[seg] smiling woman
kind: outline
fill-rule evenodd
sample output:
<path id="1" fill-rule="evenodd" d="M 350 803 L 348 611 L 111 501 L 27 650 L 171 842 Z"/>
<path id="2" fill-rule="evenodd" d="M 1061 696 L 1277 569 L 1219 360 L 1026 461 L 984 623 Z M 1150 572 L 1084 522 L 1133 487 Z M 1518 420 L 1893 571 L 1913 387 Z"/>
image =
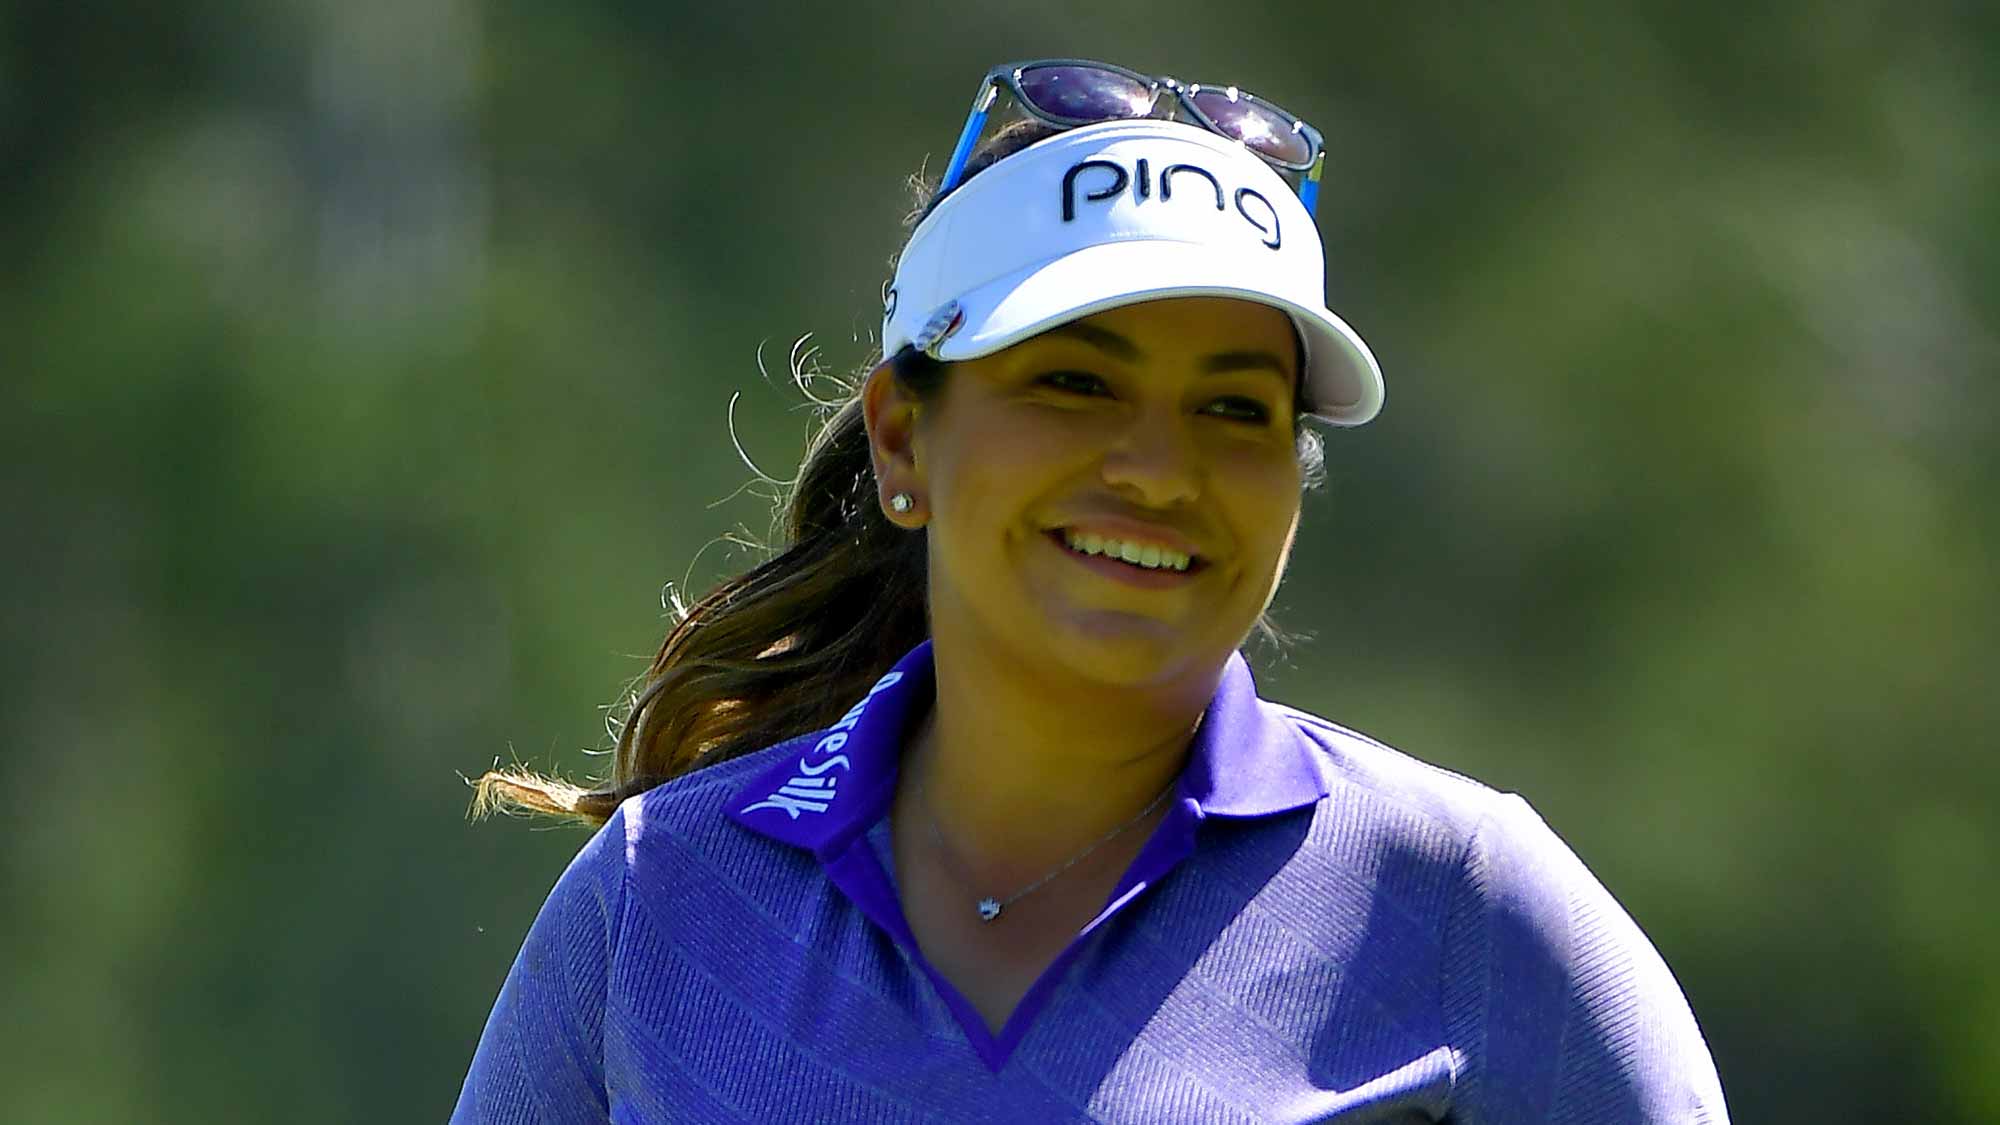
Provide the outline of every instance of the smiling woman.
<path id="1" fill-rule="evenodd" d="M 1527 803 L 1260 696 L 1238 648 L 1264 623 L 1322 455 L 1313 425 L 1359 426 L 1380 409 L 1382 381 L 1372 353 L 1323 303 L 1323 259 L 1311 212 L 1322 160 L 1318 134 L 1267 101 L 1074 59 L 990 72 L 945 176 L 898 257 L 877 356 L 811 444 L 783 510 L 783 551 L 695 604 L 669 634 L 623 724 L 611 777 L 589 790 L 512 771 L 480 778 L 477 809 L 503 804 L 580 819 L 598 828 L 548 896 L 486 1022 L 454 1121 L 1223 1120 L 1374 1122 L 1723 1122 L 1722 1096 L 1700 1032 L 1670 972 L 1635 924 Z"/>

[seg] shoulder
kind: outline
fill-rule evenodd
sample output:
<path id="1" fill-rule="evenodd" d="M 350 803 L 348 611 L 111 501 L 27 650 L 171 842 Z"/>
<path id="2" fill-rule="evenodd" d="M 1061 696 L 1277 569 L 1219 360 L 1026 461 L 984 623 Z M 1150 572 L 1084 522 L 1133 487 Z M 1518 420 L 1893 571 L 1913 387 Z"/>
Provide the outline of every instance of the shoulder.
<path id="1" fill-rule="evenodd" d="M 793 755 L 820 732 L 811 732 L 686 774 L 626 799 L 618 808 L 616 820 L 623 847 L 623 861 L 639 901 L 653 906 L 719 894 L 742 894 L 783 874 L 791 883 L 809 877 L 815 862 L 809 850 L 783 846 L 744 830 L 731 817 L 745 788 L 779 761 Z"/>
<path id="2" fill-rule="evenodd" d="M 1398 826 L 1406 834 L 1428 838 L 1429 851 L 1452 865 L 1459 894 L 1534 911 L 1565 911 L 1572 908 L 1619 910 L 1607 891 L 1566 842 L 1521 793 L 1499 790 L 1477 779 L 1428 762 L 1315 714 L 1266 702 L 1309 747 L 1328 785 L 1320 815 Z"/>
<path id="3" fill-rule="evenodd" d="M 1316 714 L 1279 703 L 1261 701 L 1266 711 L 1294 732 L 1326 782 L 1327 794 L 1322 810 L 1369 817 L 1430 838 L 1429 845 L 1460 858 L 1486 822 L 1527 804 L 1518 795 L 1498 790 L 1477 779 L 1434 764 Z"/>
<path id="4" fill-rule="evenodd" d="M 1425 932 L 1425 942 L 1448 943 L 1469 898 L 1523 893 L 1523 888 L 1503 885 L 1512 879 L 1559 898 L 1567 894 L 1561 887 L 1577 874 L 1590 878 L 1564 843 L 1521 796 L 1432 763 L 1321 716 L 1286 705 L 1263 701 L 1267 716 L 1293 735 L 1317 773 L 1324 794 L 1314 807 L 1302 843 L 1320 876 L 1336 885 L 1366 885 L 1374 897 L 1393 901 L 1398 913 Z M 1552 867 L 1536 860 L 1554 855 L 1565 861 Z"/>
<path id="5" fill-rule="evenodd" d="M 1542 1120 L 1540 1115 L 1640 1122 L 1721 1122 L 1727 1120 L 1712 1060 L 1680 985 L 1651 941 L 1613 895 L 1525 797 L 1428 763 L 1321 717 L 1269 703 L 1311 746 L 1326 774 L 1329 789 L 1316 820 L 1375 826 L 1378 847 L 1423 843 L 1429 870 L 1442 875 L 1440 968 L 1445 1021 L 1459 1058 L 1457 1098 L 1496 1120 Z"/>
<path id="6" fill-rule="evenodd" d="M 735 831 L 727 816 L 733 801 L 753 779 L 821 734 L 816 730 L 684 775 L 627 799 L 618 809 L 634 859 L 677 845 L 705 848 Z"/>
<path id="7" fill-rule="evenodd" d="M 1327 780 L 1327 804 L 1336 808 L 1362 806 L 1373 810 L 1379 818 L 1407 824 L 1411 830 L 1434 836 L 1439 847 L 1448 848 L 1462 876 L 1495 891 L 1508 881 L 1528 881 L 1554 894 L 1609 895 L 1572 849 L 1526 797 L 1429 762 L 1322 717 L 1292 707 L 1265 702 L 1306 743 Z"/>

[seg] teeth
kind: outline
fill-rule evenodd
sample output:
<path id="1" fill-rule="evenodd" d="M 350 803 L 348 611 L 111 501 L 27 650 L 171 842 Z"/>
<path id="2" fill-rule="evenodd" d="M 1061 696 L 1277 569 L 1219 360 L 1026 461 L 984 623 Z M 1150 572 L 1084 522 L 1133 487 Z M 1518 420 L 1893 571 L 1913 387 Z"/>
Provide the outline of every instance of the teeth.
<path id="1" fill-rule="evenodd" d="M 1063 535 L 1066 544 L 1073 550 L 1088 555 L 1102 555 L 1118 559 L 1129 564 L 1148 569 L 1169 569 L 1185 572 L 1191 564 L 1191 556 L 1150 544 L 1142 545 L 1104 537 L 1090 533 L 1079 533 L 1064 528 Z"/>

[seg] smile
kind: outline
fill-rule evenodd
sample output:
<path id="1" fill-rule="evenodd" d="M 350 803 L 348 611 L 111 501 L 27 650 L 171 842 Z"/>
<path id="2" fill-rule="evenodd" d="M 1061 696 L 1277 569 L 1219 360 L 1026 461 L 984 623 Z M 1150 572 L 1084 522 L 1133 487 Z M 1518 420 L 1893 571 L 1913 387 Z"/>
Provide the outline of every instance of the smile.
<path id="1" fill-rule="evenodd" d="M 1187 571 L 1192 561 L 1190 556 L 1177 551 L 1150 544 L 1143 544 L 1064 528 L 1059 531 L 1066 547 L 1078 553 L 1091 556 L 1104 556 L 1149 570 L 1166 569 L 1183 572 Z"/>
<path id="2" fill-rule="evenodd" d="M 1048 531 L 1045 536 L 1068 555 L 1104 576 L 1146 588 L 1164 588 L 1182 585 L 1206 568 L 1207 560 L 1155 544 L 1148 544 L 1061 528 Z"/>

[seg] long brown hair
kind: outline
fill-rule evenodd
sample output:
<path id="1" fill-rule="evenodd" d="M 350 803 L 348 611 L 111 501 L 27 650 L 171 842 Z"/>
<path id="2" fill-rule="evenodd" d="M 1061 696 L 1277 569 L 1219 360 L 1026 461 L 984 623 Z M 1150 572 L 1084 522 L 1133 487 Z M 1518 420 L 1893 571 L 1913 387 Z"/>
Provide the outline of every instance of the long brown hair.
<path id="1" fill-rule="evenodd" d="M 623 700 L 610 777 L 586 787 L 516 768 L 494 769 L 474 780 L 473 818 L 495 811 L 549 815 L 601 827 L 623 800 L 690 772 L 830 725 L 897 660 L 928 636 L 925 532 L 909 532 L 889 522 L 877 504 L 870 445 L 863 418 L 859 389 L 882 358 L 874 354 L 840 385 L 841 395 L 830 401 L 811 394 L 800 372 L 793 375 L 824 412 L 824 421 L 807 446 L 799 471 L 776 501 L 773 557 L 682 608 L 654 660 Z M 888 361 L 894 377 L 922 403 L 941 393 L 950 366 L 906 347 Z M 970 160 L 965 178 L 1056 130 L 1036 122 L 1020 122 L 1003 130 Z M 1303 422 L 1309 404 L 1299 400 L 1293 426 L 1307 489 L 1324 478 L 1320 437 Z M 919 174 L 909 180 L 918 202 L 903 224 L 911 230 L 944 198 Z M 1262 616 L 1255 625 L 1261 637 L 1281 645 L 1287 638 Z"/>

